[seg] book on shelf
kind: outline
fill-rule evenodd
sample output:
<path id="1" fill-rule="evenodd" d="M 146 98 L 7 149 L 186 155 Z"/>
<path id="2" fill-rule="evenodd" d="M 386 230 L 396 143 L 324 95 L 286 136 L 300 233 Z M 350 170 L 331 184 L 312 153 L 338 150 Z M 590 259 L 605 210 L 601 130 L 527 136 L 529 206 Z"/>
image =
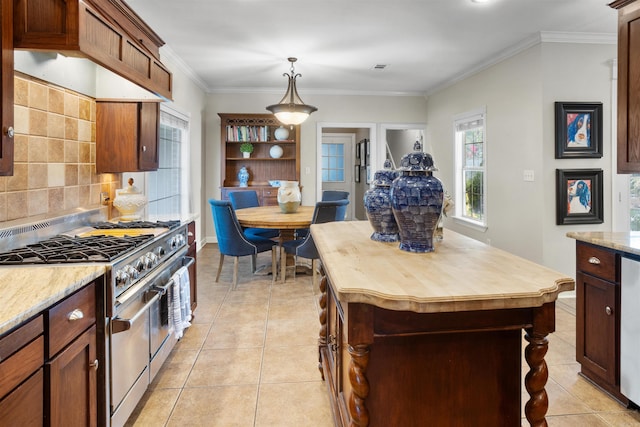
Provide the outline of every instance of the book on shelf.
<path id="1" fill-rule="evenodd" d="M 269 127 L 266 126 L 226 125 L 226 137 L 227 141 L 250 142 L 264 142 L 269 141 Z"/>

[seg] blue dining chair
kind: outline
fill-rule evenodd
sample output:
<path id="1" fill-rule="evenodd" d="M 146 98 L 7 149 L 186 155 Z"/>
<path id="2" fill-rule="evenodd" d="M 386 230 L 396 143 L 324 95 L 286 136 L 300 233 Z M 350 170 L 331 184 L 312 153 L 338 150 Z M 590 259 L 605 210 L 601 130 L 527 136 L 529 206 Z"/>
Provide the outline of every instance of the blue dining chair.
<path id="1" fill-rule="evenodd" d="M 312 263 L 313 284 L 315 285 L 316 281 L 316 261 L 320 258 L 318 253 L 310 231 L 304 238 L 285 242 L 282 243 L 281 249 L 280 260 L 281 268 L 280 273 L 282 282 L 286 281 L 286 254 L 292 254 L 296 257 L 311 259 Z M 318 224 L 336 221 L 343 221 L 345 216 L 346 208 L 349 202 L 346 198 L 341 200 L 327 201 L 321 201 L 316 203 L 312 219 L 312 224 Z M 294 270 L 294 277 L 295 279 L 295 267 Z"/>
<path id="2" fill-rule="evenodd" d="M 225 255 L 234 257 L 234 261 L 233 282 L 232 289 L 237 288 L 238 278 L 238 270 L 239 258 L 243 256 L 251 256 L 251 264 L 252 272 L 255 273 L 256 267 L 256 257 L 258 253 L 272 250 L 272 280 L 274 280 L 277 274 L 276 251 L 276 245 L 272 240 L 258 237 L 248 237 L 243 233 L 234 211 L 229 201 L 222 201 L 213 199 L 209 199 L 209 203 L 211 207 L 220 254 L 220 259 L 215 280 L 216 284 L 219 279 L 224 260 Z"/>
<path id="3" fill-rule="evenodd" d="M 322 193 L 322 201 L 348 200 L 349 192 L 345 191 L 329 190 L 324 190 Z M 338 211 L 336 213 L 336 220 L 344 220 L 346 215 L 347 207 L 348 203 L 343 206 L 340 206 Z M 305 237 L 309 234 L 309 229 L 308 228 L 304 229 L 300 229 L 296 230 L 296 236 L 301 239 Z"/>
<path id="4" fill-rule="evenodd" d="M 227 194 L 234 210 L 252 207 L 256 207 L 260 206 L 258 196 L 256 190 L 243 190 L 239 191 L 233 191 Z M 279 238 L 279 230 L 275 229 L 259 228 L 248 227 L 243 229 L 245 236 L 250 237 L 259 237 L 271 239 Z"/>

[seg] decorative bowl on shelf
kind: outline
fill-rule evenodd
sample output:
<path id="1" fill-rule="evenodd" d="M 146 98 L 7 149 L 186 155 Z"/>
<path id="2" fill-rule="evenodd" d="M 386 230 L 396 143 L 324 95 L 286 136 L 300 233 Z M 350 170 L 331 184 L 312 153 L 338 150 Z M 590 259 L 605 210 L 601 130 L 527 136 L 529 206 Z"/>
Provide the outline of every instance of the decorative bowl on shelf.
<path id="1" fill-rule="evenodd" d="M 275 187 L 280 187 L 281 180 L 269 180 L 268 182 L 270 186 Z"/>

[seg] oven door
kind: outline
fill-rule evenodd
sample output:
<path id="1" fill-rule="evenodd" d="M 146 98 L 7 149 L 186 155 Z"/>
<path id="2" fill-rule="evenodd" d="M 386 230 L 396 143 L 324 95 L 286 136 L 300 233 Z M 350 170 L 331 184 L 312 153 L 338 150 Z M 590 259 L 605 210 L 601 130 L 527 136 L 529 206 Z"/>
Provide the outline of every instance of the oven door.
<path id="1" fill-rule="evenodd" d="M 120 426 L 124 424 L 144 393 L 149 383 L 149 345 L 150 307 L 157 303 L 162 295 L 145 287 L 121 298 L 124 302 L 118 307 L 117 314 L 110 322 L 111 338 L 110 376 L 111 394 L 111 412 L 112 426 Z"/>

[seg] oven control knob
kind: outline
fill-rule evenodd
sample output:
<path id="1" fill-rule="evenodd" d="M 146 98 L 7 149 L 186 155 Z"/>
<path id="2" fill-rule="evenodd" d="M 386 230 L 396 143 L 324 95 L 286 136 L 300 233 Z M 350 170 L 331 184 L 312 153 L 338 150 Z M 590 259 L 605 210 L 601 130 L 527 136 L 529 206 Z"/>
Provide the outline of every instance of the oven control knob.
<path id="1" fill-rule="evenodd" d="M 134 280 L 138 278 L 139 276 L 139 272 L 136 268 L 131 265 L 127 265 L 124 269 L 131 279 Z"/>
<path id="2" fill-rule="evenodd" d="M 145 254 L 151 266 L 154 266 L 158 264 L 159 260 L 158 256 L 154 253 L 153 252 L 149 252 Z"/>
<path id="3" fill-rule="evenodd" d="M 129 274 L 123 270 L 117 270 L 115 276 L 115 280 L 117 288 L 118 287 L 126 286 L 129 282 L 130 278 Z"/>
<path id="4" fill-rule="evenodd" d="M 134 264 L 135 268 L 138 272 L 141 272 L 145 270 L 145 257 L 143 256 L 136 260 Z"/>
<path id="5" fill-rule="evenodd" d="M 156 254 L 158 258 L 160 258 L 165 255 L 166 252 L 164 247 L 160 246 L 155 249 L 155 254 Z"/>
<path id="6" fill-rule="evenodd" d="M 148 270 L 152 268 L 153 266 L 153 261 L 150 259 L 149 254 L 150 253 L 148 253 L 143 256 L 139 259 L 143 262 L 144 269 Z"/>
<path id="7" fill-rule="evenodd" d="M 174 236 L 172 240 L 171 241 L 171 247 L 174 249 L 180 247 L 185 243 L 185 239 L 183 235 L 181 234 L 177 234 L 179 235 Z"/>

